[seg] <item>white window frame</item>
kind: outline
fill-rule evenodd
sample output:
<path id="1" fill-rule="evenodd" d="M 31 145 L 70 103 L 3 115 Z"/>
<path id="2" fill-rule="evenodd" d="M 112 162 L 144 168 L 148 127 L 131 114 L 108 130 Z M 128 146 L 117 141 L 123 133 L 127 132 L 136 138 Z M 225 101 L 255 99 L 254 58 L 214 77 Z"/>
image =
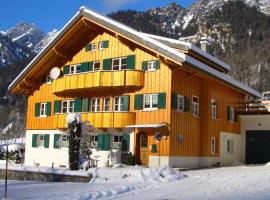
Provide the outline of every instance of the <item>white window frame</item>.
<path id="1" fill-rule="evenodd" d="M 226 152 L 232 154 L 233 152 L 233 139 L 227 138 L 226 143 Z"/>
<path id="2" fill-rule="evenodd" d="M 158 108 L 158 94 L 144 94 L 143 97 L 143 109 L 144 111 L 148 111 L 157 110 Z M 156 99 L 156 104 L 153 104 L 154 96 Z M 146 107 L 146 102 L 149 102 L 149 107 Z M 154 106 L 155 105 L 157 106 Z"/>
<path id="3" fill-rule="evenodd" d="M 105 49 L 104 45 L 104 41 L 102 41 L 98 43 L 98 47 L 100 51 L 101 50 Z"/>
<path id="4" fill-rule="evenodd" d="M 177 111 L 181 112 L 185 112 L 185 97 L 181 95 L 178 95 L 177 93 Z"/>
<path id="5" fill-rule="evenodd" d="M 37 146 L 40 147 L 44 147 L 45 143 L 45 134 L 39 134 L 37 138 Z"/>
<path id="6" fill-rule="evenodd" d="M 119 112 L 123 111 L 123 102 L 124 104 L 123 100 L 123 96 L 116 96 L 115 98 L 114 96 L 113 108 L 114 112 Z M 116 105 L 116 101 L 118 98 L 118 102 Z"/>
<path id="7" fill-rule="evenodd" d="M 127 69 L 127 57 L 121 57 L 117 58 L 113 58 L 112 61 L 112 70 L 115 71 L 123 70 Z M 116 64 L 113 62 L 118 61 L 119 63 L 118 65 L 114 65 Z M 126 60 L 125 64 L 123 64 L 123 60 Z M 118 69 L 113 69 L 117 67 L 118 67 Z"/>
<path id="8" fill-rule="evenodd" d="M 69 146 L 69 139 L 68 134 L 61 134 L 60 137 L 60 141 L 61 141 L 59 146 L 62 148 L 68 148 Z"/>
<path id="9" fill-rule="evenodd" d="M 200 100 L 198 96 L 192 96 L 192 115 L 198 117 L 200 114 Z M 195 98 L 199 99 L 198 100 L 198 102 L 195 102 L 194 99 Z"/>
<path id="10" fill-rule="evenodd" d="M 147 71 L 155 71 L 156 69 L 156 63 L 157 65 L 156 61 L 148 61 L 147 64 Z"/>
<path id="11" fill-rule="evenodd" d="M 61 113 L 70 113 L 74 113 L 75 104 L 75 100 L 63 100 L 61 103 Z M 67 105 L 68 106 L 64 107 L 63 105 L 66 101 Z M 64 112 L 63 109 L 64 108 L 66 108 L 67 112 Z"/>
<path id="12" fill-rule="evenodd" d="M 235 122 L 235 109 L 232 107 L 230 107 L 230 113 L 229 111 L 230 118 L 230 122 L 233 122 L 231 123 Z"/>
<path id="13" fill-rule="evenodd" d="M 104 97 L 103 102 L 103 111 L 105 112 L 109 112 L 110 110 L 110 97 Z M 109 105 L 106 105 L 106 100 L 109 100 Z M 109 109 L 106 109 L 107 108 Z"/>
<path id="14" fill-rule="evenodd" d="M 215 99 L 211 99 L 211 118 L 213 119 L 217 119 L 217 100 Z"/>
<path id="15" fill-rule="evenodd" d="M 80 69 L 81 64 L 77 64 L 75 65 L 70 65 L 69 70 L 69 74 L 77 74 L 81 73 L 81 67 Z"/>
<path id="16" fill-rule="evenodd" d="M 96 71 L 100 71 L 101 70 L 101 66 L 100 61 L 94 61 L 93 63 L 93 67 L 92 65 L 93 69 L 91 70 Z M 95 67 L 96 64 L 99 64 L 99 69 L 96 70 Z"/>
<path id="17" fill-rule="evenodd" d="M 91 45 L 91 52 L 96 51 L 96 44 L 94 43 L 89 44 Z"/>
<path id="18" fill-rule="evenodd" d="M 91 138 L 91 147 L 93 148 L 97 148 L 98 146 L 98 135 L 92 135 L 90 136 Z"/>
<path id="19" fill-rule="evenodd" d="M 98 97 L 93 97 L 95 98 L 91 98 L 90 109 L 91 112 L 100 112 L 100 98 Z"/>
<path id="20" fill-rule="evenodd" d="M 216 138 L 215 137 L 211 137 L 211 154 L 216 154 L 217 153 L 216 150 Z"/>
<path id="21" fill-rule="evenodd" d="M 113 135 L 113 146 L 112 144 L 113 149 L 121 149 L 122 147 L 122 138 L 123 140 L 122 136 L 117 135 Z"/>
<path id="22" fill-rule="evenodd" d="M 47 103 L 40 103 L 40 117 L 47 117 L 46 113 L 47 109 Z"/>

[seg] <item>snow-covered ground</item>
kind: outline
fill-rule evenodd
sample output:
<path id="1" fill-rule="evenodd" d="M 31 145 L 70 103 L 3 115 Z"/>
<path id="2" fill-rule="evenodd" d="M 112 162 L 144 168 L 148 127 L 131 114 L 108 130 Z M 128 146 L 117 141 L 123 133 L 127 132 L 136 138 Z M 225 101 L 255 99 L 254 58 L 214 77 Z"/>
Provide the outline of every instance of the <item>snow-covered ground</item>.
<path id="1" fill-rule="evenodd" d="M 47 183 L 37 182 L 15 181 L 9 181 L 8 190 L 10 199 L 78 199 L 82 200 L 89 199 L 107 199 L 128 200 L 137 199 L 144 200 L 148 199 L 165 200 L 163 199 L 174 200 L 178 199 L 185 200 L 262 200 L 270 200 L 270 165 L 263 166 L 245 166 L 227 167 L 212 169 L 197 170 L 181 172 L 168 168 L 143 168 L 139 167 L 121 168 L 107 168 L 91 169 L 90 172 L 94 173 L 94 179 L 89 183 Z M 2 179 L 0 182 L 0 196 L 3 196 L 4 182 Z"/>

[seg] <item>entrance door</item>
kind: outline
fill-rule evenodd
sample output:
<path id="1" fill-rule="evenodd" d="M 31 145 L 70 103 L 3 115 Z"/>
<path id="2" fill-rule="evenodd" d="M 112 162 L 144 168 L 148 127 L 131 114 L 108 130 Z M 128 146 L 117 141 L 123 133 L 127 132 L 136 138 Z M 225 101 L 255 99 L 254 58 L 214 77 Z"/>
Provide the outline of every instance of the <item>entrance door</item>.
<path id="1" fill-rule="evenodd" d="M 257 130 L 259 131 L 247 131 L 246 134 L 246 163 L 249 164 L 261 164 L 266 163 L 270 161 L 270 131 L 261 131 Z"/>
<path id="2" fill-rule="evenodd" d="M 140 132 L 142 133 L 138 133 L 138 138 L 137 142 L 138 141 L 137 145 L 139 148 L 138 147 L 139 153 L 138 151 L 139 157 L 139 164 L 144 165 L 148 165 L 148 157 L 149 159 L 148 152 L 148 134 L 144 132 Z"/>

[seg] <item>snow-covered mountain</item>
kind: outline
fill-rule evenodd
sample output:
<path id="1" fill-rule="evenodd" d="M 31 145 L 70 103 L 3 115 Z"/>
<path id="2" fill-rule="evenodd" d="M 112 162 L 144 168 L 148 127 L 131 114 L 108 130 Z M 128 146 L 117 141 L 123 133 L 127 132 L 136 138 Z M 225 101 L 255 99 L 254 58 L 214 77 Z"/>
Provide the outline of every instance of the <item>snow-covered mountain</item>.
<path id="1" fill-rule="evenodd" d="M 53 30 L 52 32 L 46 33 L 37 28 L 34 24 L 30 24 L 22 22 L 19 22 L 16 26 L 4 31 L 0 31 L 0 66 L 8 66 L 25 59 L 32 55 L 35 55 L 57 34 L 57 30 Z"/>

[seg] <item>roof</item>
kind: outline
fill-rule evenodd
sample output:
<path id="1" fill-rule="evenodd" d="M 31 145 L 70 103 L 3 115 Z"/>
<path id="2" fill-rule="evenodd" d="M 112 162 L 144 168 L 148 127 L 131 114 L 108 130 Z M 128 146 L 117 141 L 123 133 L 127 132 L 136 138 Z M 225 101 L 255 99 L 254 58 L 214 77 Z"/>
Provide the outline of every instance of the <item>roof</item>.
<path id="1" fill-rule="evenodd" d="M 163 127 L 168 125 L 166 124 L 160 123 L 162 124 L 137 124 L 126 126 L 126 128 L 158 128 Z"/>
<path id="2" fill-rule="evenodd" d="M 206 58 L 216 64 L 223 68 L 224 70 L 229 71 L 231 70 L 231 66 L 223 62 L 210 54 L 203 51 L 199 48 L 195 46 L 188 42 L 177 40 L 160 36 L 145 33 L 143 34 L 154 39 L 164 42 L 170 46 L 177 48 L 185 49 L 186 50 L 190 50 Z"/>
<path id="3" fill-rule="evenodd" d="M 61 30 L 56 36 L 29 64 L 17 77 L 9 86 L 8 90 L 11 91 L 15 88 L 18 83 L 24 79 L 28 72 L 30 72 L 46 53 L 60 40 L 63 35 L 68 32 L 70 28 L 77 22 L 79 18 L 84 17 L 89 20 L 101 26 L 111 30 L 121 35 L 138 44 L 143 45 L 153 51 L 157 53 L 166 57 L 175 63 L 181 64 L 186 63 L 196 70 L 198 70 L 224 82 L 245 92 L 253 96 L 260 97 L 261 95 L 259 92 L 236 80 L 225 74 L 220 72 L 193 58 L 159 41 L 152 36 L 137 31 L 129 27 L 106 16 L 97 13 L 90 9 L 85 7 L 81 7 L 79 12 L 77 12 L 74 16 Z M 190 48 L 201 53 L 202 55 L 207 57 L 212 58 L 218 62 L 218 60 L 212 56 L 204 52 L 202 52 L 195 47 L 188 43 L 180 41 L 176 42 L 183 45 L 185 44 L 187 48 Z M 173 39 L 168 39 L 166 40 L 170 41 Z"/>

